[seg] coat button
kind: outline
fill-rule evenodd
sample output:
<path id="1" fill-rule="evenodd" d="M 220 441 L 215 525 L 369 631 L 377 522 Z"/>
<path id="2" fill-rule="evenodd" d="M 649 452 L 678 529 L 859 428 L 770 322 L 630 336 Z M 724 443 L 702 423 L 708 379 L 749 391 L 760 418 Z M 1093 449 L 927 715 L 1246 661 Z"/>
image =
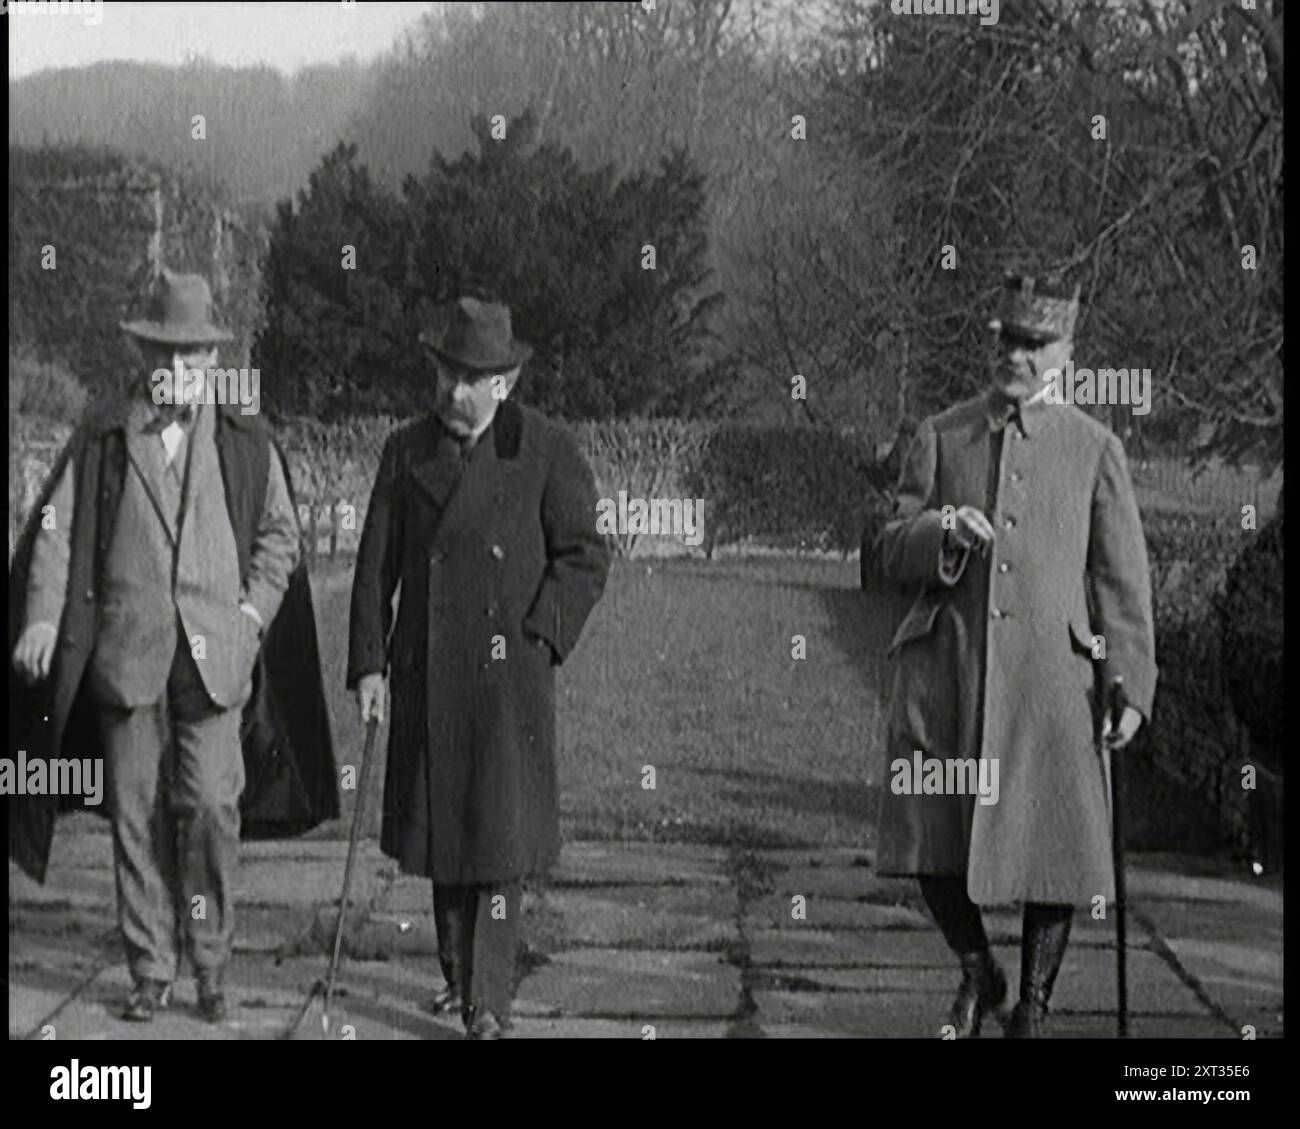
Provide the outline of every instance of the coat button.
<path id="1" fill-rule="evenodd" d="M 442 551 L 436 551 L 431 554 L 430 559 L 430 564 L 441 564 L 445 559 L 445 553 Z"/>
<path id="2" fill-rule="evenodd" d="M 991 611 L 991 618 L 995 620 L 1001 619 L 1004 613 L 998 608 L 992 608 Z"/>
<path id="3" fill-rule="evenodd" d="M 1010 565 L 1005 562 L 1001 562 L 998 567 L 998 572 L 1006 574 L 1010 569 Z"/>
<path id="4" fill-rule="evenodd" d="M 490 550 L 492 557 L 498 561 L 504 559 L 504 551 L 499 545 L 493 544 Z"/>
<path id="5" fill-rule="evenodd" d="M 486 617 L 491 618 L 495 616 L 496 610 L 496 605 L 488 605 L 485 611 Z"/>
<path id="6" fill-rule="evenodd" d="M 1021 474 L 1018 472 L 1011 472 L 1010 478 L 1013 483 L 1019 483 L 1022 478 Z"/>
<path id="7" fill-rule="evenodd" d="M 94 597 L 94 591 L 88 589 L 85 593 L 85 600 L 89 602 L 93 601 Z"/>
<path id="8" fill-rule="evenodd" d="M 1004 522 L 1004 528 L 1009 530 L 1014 528 L 1016 524 L 1015 518 L 1008 516 Z"/>

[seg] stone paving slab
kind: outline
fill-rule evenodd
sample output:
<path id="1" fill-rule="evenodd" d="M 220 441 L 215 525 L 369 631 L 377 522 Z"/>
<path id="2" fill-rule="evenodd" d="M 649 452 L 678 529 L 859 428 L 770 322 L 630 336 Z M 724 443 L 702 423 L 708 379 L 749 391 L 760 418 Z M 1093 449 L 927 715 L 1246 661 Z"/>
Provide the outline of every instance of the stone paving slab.
<path id="1" fill-rule="evenodd" d="M 712 1039 L 726 1037 L 728 1025 L 709 1020 L 633 1021 L 598 1020 L 566 1017 L 547 1019 L 520 1018 L 516 1017 L 511 1038 L 572 1038 L 638 1040 L 649 1041 L 644 1028 L 653 1027 L 655 1040 L 662 1039 L 701 1038 Z"/>
<path id="2" fill-rule="evenodd" d="M 623 946 L 652 949 L 722 948 L 728 942 L 738 939 L 736 922 L 739 906 L 735 886 L 710 884 L 706 886 L 672 887 L 651 890 L 641 887 L 590 886 L 550 889 L 538 897 L 537 914 L 552 916 L 550 927 L 562 938 L 566 947 L 588 946 L 613 948 Z"/>
<path id="3" fill-rule="evenodd" d="M 217 1026 L 207 1024 L 198 1015 L 196 994 L 192 981 L 183 980 L 176 983 L 172 1005 L 159 1013 L 153 1022 L 145 1024 L 126 1022 L 119 1017 L 130 991 L 130 980 L 125 964 L 108 967 L 52 1020 L 58 1040 L 86 1039 L 137 1040 L 141 1039 L 210 1040 L 270 1037 L 275 1026 L 260 1009 L 246 1014 L 242 1009 L 233 1014 L 231 1023 Z M 283 1001 L 283 1026 L 295 1003 L 287 996 Z M 231 983 L 230 996 L 235 1000 L 242 994 L 243 988 Z"/>
<path id="4" fill-rule="evenodd" d="M 79 811 L 60 816 L 51 846 L 49 868 L 72 869 L 86 868 L 112 870 L 112 841 L 107 819 L 90 811 Z"/>
<path id="5" fill-rule="evenodd" d="M 30 1036 L 40 1038 L 37 1026 L 53 1013 L 67 996 L 73 986 L 64 981 L 43 985 L 24 977 L 22 991 L 9 991 L 9 1039 L 18 1039 Z"/>
<path id="6" fill-rule="evenodd" d="M 653 1024 L 657 1037 L 935 1037 L 960 975 L 923 906 L 914 880 L 875 877 L 870 851 L 760 851 L 700 845 L 570 843 L 552 880 L 525 890 L 523 932 L 528 951 L 516 1007 L 516 1037 L 644 1038 L 643 1027 Z M 125 1024 L 117 1016 L 129 988 L 116 937 L 110 842 L 103 821 L 83 812 L 60 824 L 49 883 L 38 887 L 10 865 L 10 1036 L 24 1036 L 54 1011 L 58 1038 L 277 1038 L 326 970 L 346 855 L 346 840 L 245 843 L 237 901 L 238 927 L 228 989 L 235 1006 L 230 1023 L 214 1028 L 198 1019 L 188 976 L 177 986 L 177 1006 L 150 1025 Z M 1232 869 L 1193 860 L 1142 858 L 1131 866 L 1130 984 L 1132 1036 L 1240 1038 L 1215 1010 L 1256 1025 L 1260 1036 L 1282 1034 L 1281 889 L 1277 883 L 1243 881 Z M 404 875 L 369 840 L 362 845 L 331 1028 L 322 1030 L 317 1000 L 294 1037 L 307 1040 L 340 1039 L 346 1024 L 357 1039 L 460 1039 L 459 1019 L 429 1016 L 426 1002 L 441 985 L 428 881 Z M 1051 1032 L 1059 1037 L 1114 1037 L 1114 927 L 1080 911 L 1053 1002 Z M 1012 906 L 986 912 L 990 937 L 1016 991 L 1021 914 Z M 789 916 L 794 892 L 807 896 L 807 921 Z M 749 995 L 741 992 L 740 960 L 747 962 Z"/>
<path id="7" fill-rule="evenodd" d="M 251 953 L 274 954 L 302 939 L 311 931 L 316 920 L 316 912 L 312 907 L 296 906 L 277 907 L 265 905 L 249 906 L 235 902 L 235 934 L 233 944 L 234 953 Z"/>
<path id="8" fill-rule="evenodd" d="M 333 857 L 281 861 L 274 858 L 242 858 L 237 873 L 235 887 L 235 903 L 294 906 L 337 905 L 341 896 L 346 857 L 346 844 L 337 844 Z M 354 869 L 350 897 L 350 905 L 367 905 L 384 890 L 391 880 L 391 863 L 369 852 L 364 856 L 359 853 Z"/>
<path id="9" fill-rule="evenodd" d="M 831 992 L 879 993 L 897 994 L 907 992 L 919 983 L 928 982 L 936 976 L 942 976 L 950 994 L 955 991 L 961 974 L 951 965 L 947 968 L 899 964 L 879 967 L 848 967 L 817 969 L 760 970 L 757 977 L 758 983 L 768 990 L 789 990 L 813 993 L 820 991 Z"/>
<path id="10" fill-rule="evenodd" d="M 11 862 L 9 866 L 9 900 L 11 915 L 16 906 L 66 906 L 90 910 L 113 910 L 116 900 L 114 880 L 111 867 L 73 867 L 51 864 L 44 884 L 36 883 Z"/>
<path id="11" fill-rule="evenodd" d="M 96 939 L 109 934 L 116 936 L 117 923 L 114 908 L 107 906 L 80 907 L 56 901 L 39 903 L 10 903 L 9 924 L 11 944 L 16 936 L 29 936 L 45 938 L 78 938 L 83 945 L 93 945 Z"/>
<path id="12" fill-rule="evenodd" d="M 772 892 L 787 901 L 792 894 L 802 894 L 811 899 L 869 900 L 878 903 L 923 906 L 918 885 L 912 880 L 881 879 L 869 868 L 858 865 L 800 865 L 774 872 L 771 880 Z"/>
<path id="13" fill-rule="evenodd" d="M 436 929 L 432 914 L 386 913 L 372 913 L 364 920 L 357 920 L 354 925 L 345 925 L 344 949 L 350 961 L 364 960 L 387 961 L 409 958 L 435 958 L 437 951 Z M 332 947 L 333 931 L 336 927 L 336 916 L 332 914 L 320 916 L 317 936 L 329 938 L 327 946 Z"/>
<path id="14" fill-rule="evenodd" d="M 876 852 L 874 848 L 820 848 L 801 847 L 764 849 L 759 852 L 764 859 L 779 870 L 788 870 L 802 867 L 836 869 L 860 869 L 865 873 L 874 873 Z"/>
<path id="15" fill-rule="evenodd" d="M 1057 982 L 1052 1001 L 1053 1007 L 1070 1010 L 1113 1012 L 1117 1005 L 1116 954 L 1110 951 L 1080 947 L 1068 949 Z M 1205 1014 L 1205 1009 L 1169 966 L 1155 954 L 1147 951 L 1130 951 L 1127 963 L 1129 1006 L 1135 1012 L 1151 1012 L 1174 1016 L 1199 1016 Z"/>
<path id="16" fill-rule="evenodd" d="M 735 1011 L 739 997 L 739 970 L 716 957 L 705 954 L 685 954 L 609 949 L 585 949 L 559 954 L 520 983 L 519 1001 L 549 1007 L 561 1015 L 600 1018 L 616 1017 L 655 1023 L 664 1019 L 707 1017 L 724 1019 Z"/>
<path id="17" fill-rule="evenodd" d="M 933 1037 L 937 1029 L 934 1017 L 943 1015 L 951 1001 L 953 986 L 951 973 L 917 971 L 905 989 L 867 993 L 828 993 L 776 990 L 758 990 L 753 996 L 761 1029 L 771 1037 L 783 1037 L 789 1029 L 815 1031 L 819 1036 L 872 1038 Z"/>
<path id="18" fill-rule="evenodd" d="M 564 845 L 559 863 L 550 873 L 548 884 L 551 888 L 567 885 L 606 885 L 625 883 L 660 887 L 694 882 L 719 883 L 727 881 L 729 873 L 728 850 L 724 847 L 690 844 L 640 842 L 624 844 L 584 842 L 572 842 Z"/>
<path id="19" fill-rule="evenodd" d="M 1255 1027 L 1257 1037 L 1275 1037 L 1283 1034 L 1283 1010 L 1282 959 L 1280 940 L 1276 949 L 1195 938 L 1173 938 L 1166 942 L 1178 961 L 1199 983 L 1202 990 L 1232 1021 L 1237 1032 L 1247 1025 Z"/>
<path id="20" fill-rule="evenodd" d="M 840 899 L 809 897 L 803 907 L 804 920 L 792 917 L 794 910 L 793 895 L 773 894 L 751 901 L 746 908 L 747 919 L 755 928 L 799 931 L 810 928 L 837 929 L 930 931 L 934 927 L 924 913 L 907 906 L 878 904 Z"/>
<path id="21" fill-rule="evenodd" d="M 413 914 L 428 913 L 432 912 L 432 884 L 428 878 L 398 873 L 392 877 L 374 904 L 376 911 L 392 914 L 408 913 Z M 335 890 L 335 899 L 340 891 Z"/>
<path id="22" fill-rule="evenodd" d="M 1253 878 L 1245 868 L 1235 869 L 1216 864 L 1211 867 L 1212 873 L 1188 873 L 1197 866 L 1197 861 L 1178 856 L 1154 855 L 1141 857 L 1142 862 L 1127 869 L 1127 892 L 1130 903 L 1138 907 L 1174 901 L 1185 906 L 1198 903 L 1213 904 L 1235 904 L 1270 913 L 1279 911 L 1283 896 L 1280 877 Z"/>
<path id="23" fill-rule="evenodd" d="M 775 968 L 831 967 L 849 965 L 895 965 L 911 967 L 953 968 L 953 957 L 938 932 L 916 933 L 908 931 L 854 932 L 820 929 L 798 930 L 792 929 L 752 929 L 749 934 L 750 958 L 756 966 Z"/>

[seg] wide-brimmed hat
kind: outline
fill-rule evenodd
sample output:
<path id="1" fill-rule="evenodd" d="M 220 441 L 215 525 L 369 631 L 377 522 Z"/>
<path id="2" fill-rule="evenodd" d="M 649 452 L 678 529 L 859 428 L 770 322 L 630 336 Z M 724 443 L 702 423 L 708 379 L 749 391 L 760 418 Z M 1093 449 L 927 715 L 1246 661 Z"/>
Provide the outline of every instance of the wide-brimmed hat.
<path id="1" fill-rule="evenodd" d="M 153 292 L 144 318 L 119 323 L 122 329 L 141 339 L 166 344 L 205 344 L 231 340 L 232 334 L 212 322 L 212 295 L 207 281 L 197 274 L 182 274 L 163 268 Z"/>
<path id="2" fill-rule="evenodd" d="M 440 357 L 455 365 L 475 372 L 498 373 L 512 369 L 526 361 L 533 353 L 532 346 L 515 338 L 512 331 L 510 309 L 503 304 L 487 302 L 473 297 L 463 297 L 439 308 L 434 323 L 420 332 L 418 339 Z"/>
<path id="3" fill-rule="evenodd" d="M 1008 274 L 1005 280 L 998 317 L 988 323 L 990 328 L 999 332 L 1006 331 L 1044 344 L 1070 337 L 1073 333 L 1079 310 L 1080 286 L 1052 277 L 1041 280 L 1025 275 Z"/>

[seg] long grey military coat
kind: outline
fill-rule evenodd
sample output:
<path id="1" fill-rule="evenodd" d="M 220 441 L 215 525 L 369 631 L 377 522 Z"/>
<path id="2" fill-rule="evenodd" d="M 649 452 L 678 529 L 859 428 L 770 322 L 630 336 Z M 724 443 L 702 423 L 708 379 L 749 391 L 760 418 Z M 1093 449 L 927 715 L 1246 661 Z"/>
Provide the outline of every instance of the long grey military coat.
<path id="1" fill-rule="evenodd" d="M 568 656 L 602 591 L 610 563 L 608 549 L 597 531 L 593 476 L 571 435 L 539 413 L 506 401 L 466 463 L 456 442 L 431 416 L 401 428 L 385 444 L 364 527 L 352 592 L 348 686 L 355 687 L 364 674 L 390 671 L 392 715 L 380 846 L 408 872 L 424 875 L 441 884 L 481 884 L 524 877 L 553 865 L 559 848 L 553 668 Z M 399 605 L 394 625 L 391 602 L 400 581 Z"/>
<path id="2" fill-rule="evenodd" d="M 970 897 L 983 904 L 1035 901 L 1086 904 L 1097 894 L 1113 898 L 1108 761 L 1097 749 L 1101 682 L 1122 675 L 1131 704 L 1149 718 L 1156 680 L 1148 561 L 1136 503 L 1120 440 L 1073 406 L 1041 402 L 1023 409 L 1024 435 L 1014 423 L 1007 425 L 996 475 L 996 510 L 987 507 L 991 445 L 987 399 L 979 396 L 923 423 L 901 474 L 896 517 L 883 530 L 877 547 L 884 576 L 909 586 L 915 597 L 892 641 L 893 680 L 880 825 L 879 869 L 886 874 L 966 874 Z M 998 802 L 982 805 L 970 794 L 917 795 L 895 792 L 893 764 L 919 750 L 928 758 L 998 758 Z M 944 507 L 976 506 L 990 518 L 997 536 L 990 552 L 944 558 Z"/>

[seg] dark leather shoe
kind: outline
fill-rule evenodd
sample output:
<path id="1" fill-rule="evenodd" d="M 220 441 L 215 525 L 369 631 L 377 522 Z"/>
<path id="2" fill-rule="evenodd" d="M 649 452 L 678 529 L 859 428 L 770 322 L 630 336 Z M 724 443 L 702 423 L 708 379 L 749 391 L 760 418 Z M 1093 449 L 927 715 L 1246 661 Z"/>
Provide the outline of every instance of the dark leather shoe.
<path id="1" fill-rule="evenodd" d="M 950 1010 L 947 1022 L 954 1030 L 956 1039 L 979 1036 L 984 1015 L 1001 1007 L 1007 997 L 1007 982 L 1004 972 L 987 950 L 960 955 L 963 978 L 956 997 Z"/>
<path id="2" fill-rule="evenodd" d="M 467 1026 L 466 1038 L 479 1041 L 498 1040 L 506 1037 L 510 1029 L 509 1021 L 490 1012 L 486 1012 L 481 1015 L 473 1016 Z"/>
<path id="3" fill-rule="evenodd" d="M 458 1014 L 463 1013 L 463 1000 L 459 987 L 454 985 L 448 985 L 434 995 L 426 1006 L 426 1010 L 435 1015 Z"/>
<path id="4" fill-rule="evenodd" d="M 200 976 L 197 983 L 198 991 L 198 1009 L 201 1016 L 206 1022 L 214 1024 L 224 1022 L 228 1017 L 228 1006 L 220 980 L 216 978 Z"/>
<path id="5" fill-rule="evenodd" d="M 165 1009 L 170 1002 L 172 987 L 168 982 L 152 980 L 143 980 L 136 983 L 122 1016 L 125 1020 L 135 1022 L 147 1022 L 153 1019 L 157 1010 Z"/>

